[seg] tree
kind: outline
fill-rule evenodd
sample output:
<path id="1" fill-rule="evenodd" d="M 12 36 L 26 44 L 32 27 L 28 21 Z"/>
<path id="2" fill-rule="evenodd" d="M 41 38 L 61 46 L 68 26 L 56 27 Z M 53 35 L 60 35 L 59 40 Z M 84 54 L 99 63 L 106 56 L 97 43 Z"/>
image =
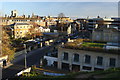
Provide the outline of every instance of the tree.
<path id="1" fill-rule="evenodd" d="M 27 37 L 29 38 L 33 38 L 37 36 L 41 36 L 42 34 L 39 29 L 39 25 L 37 23 L 33 22 L 29 23 L 33 25 L 33 27 L 29 29 L 29 30 L 26 34 Z"/>
<path id="2" fill-rule="evenodd" d="M 8 61 L 12 60 L 14 58 L 15 48 L 14 49 L 11 45 L 11 41 L 10 38 L 4 29 L 2 29 L 2 52 L 0 54 L 3 56 L 8 55 Z"/>
<path id="3" fill-rule="evenodd" d="M 66 31 L 66 26 L 67 24 L 64 20 L 64 16 L 65 17 L 64 13 L 60 13 L 59 15 L 58 13 L 58 20 L 57 27 L 58 25 L 58 30 L 62 31 Z M 67 26 L 67 27 L 68 27 L 69 26 Z"/>
<path id="4" fill-rule="evenodd" d="M 58 13 L 58 18 L 62 18 L 65 17 L 64 13 L 60 13 L 59 15 Z"/>

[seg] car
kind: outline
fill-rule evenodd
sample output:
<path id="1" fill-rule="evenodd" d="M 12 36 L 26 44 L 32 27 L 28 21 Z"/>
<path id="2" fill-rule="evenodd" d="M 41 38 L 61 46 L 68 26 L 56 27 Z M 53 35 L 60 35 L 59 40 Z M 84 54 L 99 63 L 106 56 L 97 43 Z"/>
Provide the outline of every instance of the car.
<path id="1" fill-rule="evenodd" d="M 38 41 L 41 39 L 37 38 L 34 40 Z"/>

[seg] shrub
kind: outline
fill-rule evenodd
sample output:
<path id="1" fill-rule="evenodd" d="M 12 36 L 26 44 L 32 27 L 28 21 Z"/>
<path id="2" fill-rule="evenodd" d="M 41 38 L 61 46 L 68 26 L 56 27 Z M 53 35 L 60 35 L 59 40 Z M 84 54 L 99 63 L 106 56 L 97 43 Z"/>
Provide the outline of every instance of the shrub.
<path id="1" fill-rule="evenodd" d="M 43 59 L 43 66 L 46 66 L 48 62 L 47 63 L 47 59 Z"/>

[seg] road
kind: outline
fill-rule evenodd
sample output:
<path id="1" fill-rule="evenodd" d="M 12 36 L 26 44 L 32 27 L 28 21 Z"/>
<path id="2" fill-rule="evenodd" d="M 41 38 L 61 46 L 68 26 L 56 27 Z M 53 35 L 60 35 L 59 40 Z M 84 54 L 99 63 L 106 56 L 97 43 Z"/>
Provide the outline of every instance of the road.
<path id="1" fill-rule="evenodd" d="M 48 52 L 55 46 L 57 45 L 51 45 L 53 46 L 44 47 L 43 49 L 39 49 L 32 51 L 28 53 L 27 54 L 27 67 L 29 67 L 33 65 L 39 65 L 40 61 L 40 59 L 44 56 L 42 55 L 46 55 L 44 54 Z M 2 74 L 2 78 L 5 79 L 14 77 L 15 75 L 16 74 L 22 70 L 25 69 L 24 66 L 24 58 L 22 58 L 22 59 L 18 61 L 13 63 L 13 65 L 5 69 L 3 69 Z"/>

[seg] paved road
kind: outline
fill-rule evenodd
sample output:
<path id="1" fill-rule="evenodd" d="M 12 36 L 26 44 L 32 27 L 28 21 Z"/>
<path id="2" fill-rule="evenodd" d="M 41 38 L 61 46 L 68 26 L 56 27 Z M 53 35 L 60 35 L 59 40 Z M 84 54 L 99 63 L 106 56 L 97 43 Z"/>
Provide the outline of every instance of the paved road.
<path id="1" fill-rule="evenodd" d="M 46 47 L 42 49 L 38 49 L 30 52 L 28 53 L 27 54 L 27 67 L 29 67 L 33 65 L 39 65 L 40 57 L 41 59 L 43 55 L 51 50 L 55 45 L 53 46 L 54 45 L 47 47 Z M 14 77 L 16 73 L 17 73 L 24 69 L 24 56 L 22 59 L 14 62 L 13 65 L 5 69 L 3 69 L 2 74 L 2 78 L 4 79 Z"/>

